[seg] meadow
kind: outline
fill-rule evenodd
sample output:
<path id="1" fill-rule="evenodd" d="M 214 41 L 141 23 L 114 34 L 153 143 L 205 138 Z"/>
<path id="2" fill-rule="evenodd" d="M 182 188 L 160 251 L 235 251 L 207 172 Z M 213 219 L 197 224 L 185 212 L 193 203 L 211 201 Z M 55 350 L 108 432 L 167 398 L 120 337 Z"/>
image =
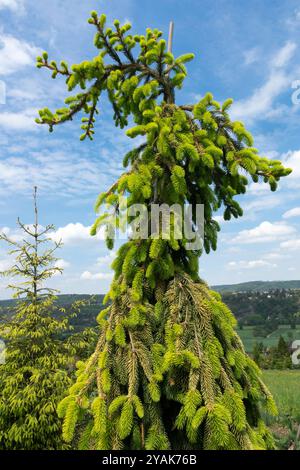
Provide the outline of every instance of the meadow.
<path id="1" fill-rule="evenodd" d="M 276 445 L 278 449 L 286 450 L 287 449 L 300 450 L 300 386 L 300 370 L 273 370 L 263 370 L 263 379 L 270 390 L 274 398 L 278 408 L 278 416 L 272 417 L 264 413 L 262 414 L 265 421 L 270 428 L 276 440 Z M 242 340 L 247 353 L 252 354 L 255 343 L 263 343 L 265 347 L 270 347 L 277 346 L 280 335 L 289 343 L 296 339 L 300 339 L 300 329 L 299 325 L 294 329 L 287 325 L 281 325 L 266 337 L 259 337 L 254 335 L 255 326 L 245 326 L 237 331 Z"/>
<path id="2" fill-rule="evenodd" d="M 290 342 L 300 338 L 300 324 L 294 330 L 288 325 L 281 325 L 274 331 L 267 336 L 268 337 L 256 336 L 255 337 L 254 333 L 255 326 L 244 326 L 243 329 L 237 329 L 239 335 L 242 340 L 247 353 L 252 354 L 255 343 L 263 343 L 267 347 L 276 346 L 281 335 L 287 342 Z"/>
<path id="3" fill-rule="evenodd" d="M 275 437 L 278 449 L 291 449 L 300 450 L 300 444 L 299 436 L 300 416 L 300 370 L 268 370 L 263 372 L 263 377 L 264 381 L 272 393 L 278 408 L 278 417 L 263 416 Z"/>
<path id="4" fill-rule="evenodd" d="M 279 415 L 282 416 L 292 416 L 300 421 L 300 370 L 265 370 L 263 374 L 264 381 L 271 391 L 278 407 Z"/>

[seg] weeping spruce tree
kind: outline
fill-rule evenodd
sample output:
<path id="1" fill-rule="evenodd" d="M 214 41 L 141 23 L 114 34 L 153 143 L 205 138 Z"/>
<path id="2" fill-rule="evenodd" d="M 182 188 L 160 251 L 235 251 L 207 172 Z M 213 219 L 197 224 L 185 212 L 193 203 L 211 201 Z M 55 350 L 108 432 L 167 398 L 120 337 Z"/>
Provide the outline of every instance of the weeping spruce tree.
<path id="1" fill-rule="evenodd" d="M 236 321 L 218 294 L 210 290 L 198 274 L 198 262 L 201 251 L 187 250 L 187 239 L 176 240 L 173 235 L 167 241 L 159 231 L 158 237 L 131 239 L 120 248 L 113 264 L 115 276 L 106 299 L 108 306 L 98 317 L 101 334 L 94 354 L 86 361 L 78 364 L 77 380 L 59 406 L 59 415 L 64 418 L 64 437 L 68 443 L 72 440 L 77 425 L 84 426 L 79 445 L 80 449 L 262 449 L 273 447 L 273 440 L 260 416 L 261 410 L 276 414 L 276 407 L 256 365 L 247 355 L 235 330 Z M 38 123 L 48 125 L 51 132 L 55 126 L 71 120 L 78 114 L 82 115 L 82 140 L 93 137 L 100 98 L 106 93 L 113 108 L 115 125 L 123 129 L 132 119 L 136 125 L 127 131 L 128 137 L 139 141 L 124 158 L 124 172 L 108 191 L 100 195 L 96 204 L 96 212 L 103 205 L 114 209 L 106 210 L 96 221 L 92 231 L 94 236 L 101 225 L 106 226 L 108 248 L 113 247 L 112 219 L 123 215 L 119 196 L 128 196 L 128 207 L 139 202 L 149 208 L 153 204 L 204 205 L 205 219 L 204 249 L 208 252 L 216 249 L 219 227 L 212 214 L 222 208 L 225 220 L 242 216 L 242 211 L 235 197 L 246 192 L 249 178 L 256 182 L 262 179 L 274 191 L 280 178 L 290 173 L 280 162 L 261 157 L 253 146 L 252 137 L 241 122 L 232 122 L 227 112 L 233 100 L 229 99 L 221 106 L 209 92 L 196 104 L 178 104 L 174 92 L 182 87 L 187 74 L 185 63 L 193 59 L 193 53 L 175 58 L 168 48 L 160 30 L 148 28 L 145 35 L 131 35 L 130 24 L 120 25 L 119 21 L 114 21 L 114 27 L 106 27 L 106 16 L 92 12 L 88 22 L 96 28 L 95 45 L 98 50 L 96 57 L 69 68 L 66 62 L 49 61 L 47 53 L 37 59 L 37 67 L 51 70 L 54 78 L 59 75 L 65 77 L 68 91 L 73 93 L 65 100 L 66 106 L 53 113 L 47 108 L 40 111 Z"/>
<path id="2" fill-rule="evenodd" d="M 53 230 L 53 226 L 40 227 L 38 223 L 38 214 L 35 199 L 35 221 L 32 226 L 24 225 L 19 219 L 18 224 L 24 240 L 10 238 L 4 233 L 0 235 L 0 239 L 10 245 L 10 254 L 15 258 L 15 264 L 8 270 L 0 273 L 11 278 L 16 277 L 20 282 L 9 285 L 18 300 L 15 313 L 9 320 L 0 324 L 0 337 L 6 342 L 5 363 L 0 366 L 0 450 L 59 450 L 67 447 L 62 438 L 62 423 L 56 412 L 57 405 L 64 395 L 66 387 L 70 386 L 71 381 L 66 370 L 73 352 L 67 342 L 63 343 L 59 338 L 61 334 L 69 330 L 69 321 L 67 316 L 55 317 L 53 313 L 59 310 L 55 306 L 55 291 L 44 286 L 45 281 L 62 270 L 54 264 L 56 260 L 54 253 L 60 244 L 49 245 L 49 232 Z"/>

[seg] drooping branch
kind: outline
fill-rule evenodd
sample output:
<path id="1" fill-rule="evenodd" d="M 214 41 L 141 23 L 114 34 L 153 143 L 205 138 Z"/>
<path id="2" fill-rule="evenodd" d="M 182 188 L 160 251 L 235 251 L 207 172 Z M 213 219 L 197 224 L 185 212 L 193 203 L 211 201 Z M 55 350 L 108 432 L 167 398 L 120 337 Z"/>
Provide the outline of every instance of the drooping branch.
<path id="1" fill-rule="evenodd" d="M 97 28 L 95 40 L 95 46 L 102 52 L 90 62 L 74 65 L 71 73 L 65 61 L 61 63 L 61 69 L 56 65 L 55 61 L 49 61 L 47 52 L 38 58 L 37 67 L 46 68 L 53 72 L 53 79 L 58 75 L 65 76 L 69 91 L 71 91 L 78 85 L 84 90 L 91 81 L 93 81 L 86 92 L 80 93 L 76 96 L 67 98 L 66 103 L 70 107 L 60 109 L 54 114 L 47 108 L 40 111 L 40 118 L 35 121 L 40 124 L 47 124 L 51 132 L 54 126 L 73 119 L 76 114 L 83 112 L 89 116 L 83 119 L 83 131 L 82 140 L 88 137 L 93 138 L 94 117 L 97 110 L 97 106 L 101 93 L 106 89 L 115 113 L 116 124 L 122 127 L 127 124 L 127 118 L 134 104 L 132 97 L 128 97 L 128 91 L 133 93 L 137 85 L 147 84 L 151 81 L 157 82 L 158 86 L 154 94 L 156 99 L 161 94 L 165 102 L 174 104 L 175 96 L 175 88 L 180 87 L 186 74 L 183 63 L 192 59 L 193 55 L 189 54 L 175 60 L 170 49 L 167 49 L 165 41 L 159 39 L 162 33 L 157 30 L 147 30 L 147 35 L 143 37 L 133 36 L 127 33 L 131 26 L 127 24 L 121 27 L 118 21 L 114 22 L 115 32 L 110 28 L 105 29 L 105 16 L 98 17 L 94 12 L 88 22 Z M 126 86 L 132 77 L 138 78 L 131 92 Z M 109 56 L 115 63 L 111 64 L 104 63 L 105 54 Z M 140 53 L 135 56 L 133 51 L 139 43 Z M 124 54 L 125 61 L 120 57 L 119 52 Z M 157 62 L 158 65 L 153 68 L 151 64 Z"/>

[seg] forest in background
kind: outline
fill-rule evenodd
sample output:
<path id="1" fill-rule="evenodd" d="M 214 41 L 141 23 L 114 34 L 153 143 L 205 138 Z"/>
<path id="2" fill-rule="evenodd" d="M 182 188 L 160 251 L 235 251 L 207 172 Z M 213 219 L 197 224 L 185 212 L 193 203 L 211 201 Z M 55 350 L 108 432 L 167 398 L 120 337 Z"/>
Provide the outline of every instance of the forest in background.
<path id="1" fill-rule="evenodd" d="M 227 291 L 223 286 L 214 286 L 213 289 L 221 293 L 223 301 L 227 304 L 238 321 L 239 329 L 251 330 L 253 338 L 266 338 L 282 326 L 290 327 L 291 330 L 297 330 L 300 325 L 300 289 L 295 289 L 291 287 L 300 281 L 277 281 L 273 283 L 263 282 L 231 285 L 231 291 Z M 75 301 L 88 300 L 88 304 L 83 307 L 79 315 L 71 320 L 73 327 L 78 331 L 82 331 L 84 328 L 96 326 L 96 317 L 103 307 L 103 303 L 104 295 L 66 294 L 57 296 L 57 303 L 58 307 L 70 307 Z M 13 313 L 13 310 L 16 300 L 0 300 L 0 321 L 2 321 Z M 250 352 L 247 343 L 246 346 L 247 351 Z M 286 327 L 285 332 L 290 329 Z M 250 290 L 250 285 L 254 287 Z"/>
<path id="2" fill-rule="evenodd" d="M 251 355 L 263 369 L 286 369 L 292 367 L 291 356 L 291 346 L 293 341 L 300 338 L 300 289 L 294 289 L 289 286 L 293 285 L 298 281 L 278 281 L 274 284 L 278 287 L 273 289 L 273 283 L 261 282 L 261 289 L 257 290 L 257 283 L 246 283 L 231 286 L 232 291 L 224 290 L 224 286 L 214 286 L 215 290 L 220 292 L 225 303 L 232 311 L 238 322 L 238 333 L 242 340 L 247 353 Z M 84 301 L 78 315 L 70 318 L 72 330 L 65 333 L 66 336 L 97 328 L 97 323 L 96 319 L 99 313 L 103 308 L 103 295 L 67 294 L 57 296 L 57 316 L 63 315 L 59 309 L 64 308 L 67 313 L 71 312 L 74 302 Z M 0 322 L 5 322 L 13 315 L 17 300 L 0 300 Z M 251 284 L 256 290 L 248 290 Z M 238 285 L 241 290 L 237 291 Z M 271 289 L 266 289 L 272 285 Z M 288 288 L 281 287 L 288 286 Z"/>

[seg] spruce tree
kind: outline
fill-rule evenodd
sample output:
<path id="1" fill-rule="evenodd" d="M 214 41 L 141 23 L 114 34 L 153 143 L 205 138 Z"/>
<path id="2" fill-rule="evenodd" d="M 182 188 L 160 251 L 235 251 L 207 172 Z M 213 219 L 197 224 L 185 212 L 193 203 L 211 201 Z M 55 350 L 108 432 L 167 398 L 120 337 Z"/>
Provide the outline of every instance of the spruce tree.
<path id="1" fill-rule="evenodd" d="M 60 247 L 60 243 L 52 243 L 49 234 L 53 229 L 52 224 L 44 228 L 39 226 L 35 190 L 35 221 L 33 225 L 25 225 L 18 219 L 19 230 L 23 233 L 24 239 L 9 237 L 5 233 L 0 234 L 0 240 L 7 242 L 10 247 L 10 253 L 15 259 L 15 264 L 9 269 L 1 274 L 10 278 L 17 278 L 18 282 L 7 286 L 14 291 L 17 302 L 14 315 L 0 325 L 0 336 L 5 342 L 5 362 L 0 367 L 0 450 L 55 450 L 67 447 L 62 438 L 62 423 L 57 414 L 57 404 L 63 397 L 71 381 L 66 370 L 70 363 L 70 349 L 60 338 L 62 334 L 69 330 L 69 321 L 62 308 L 59 315 L 58 308 L 55 304 L 56 297 L 53 289 L 44 286 L 45 281 L 62 270 L 56 266 L 55 250 Z"/>
<path id="2" fill-rule="evenodd" d="M 178 240 L 173 236 L 176 223 L 173 217 L 171 238 L 165 239 L 160 229 L 155 237 L 130 239 L 119 250 L 113 265 L 115 276 L 106 299 L 109 305 L 98 317 L 101 333 L 95 352 L 87 361 L 78 364 L 78 379 L 59 406 L 59 415 L 64 418 L 64 438 L 70 443 L 77 425 L 83 418 L 86 425 L 79 444 L 79 449 L 264 449 L 273 447 L 273 440 L 261 417 L 261 408 L 275 414 L 276 407 L 268 390 L 262 381 L 260 370 L 247 354 L 235 330 L 236 320 L 216 292 L 211 291 L 198 275 L 198 262 L 201 250 L 188 250 L 186 239 Z M 132 35 L 130 24 L 121 25 L 116 19 L 113 26 L 106 26 L 106 17 L 93 11 L 88 22 L 96 28 L 94 44 L 98 51 L 94 58 L 69 67 L 66 62 L 50 61 L 46 52 L 37 59 L 37 67 L 51 70 L 53 77 L 65 77 L 69 95 L 63 108 L 52 113 L 48 108 L 41 110 L 37 123 L 48 125 L 51 133 L 55 126 L 71 120 L 77 115 L 83 115 L 81 140 L 93 138 L 100 99 L 106 94 L 113 108 L 115 125 L 121 129 L 134 120 L 135 126 L 127 131 L 127 136 L 140 142 L 124 157 L 124 172 L 108 191 L 100 195 L 96 204 L 97 213 L 104 205 L 104 213 L 98 217 L 91 231 L 92 236 L 104 225 L 106 229 L 108 247 L 112 249 L 114 242 L 112 226 L 115 217 L 120 225 L 123 211 L 120 195 L 128 196 L 128 207 L 138 202 L 149 208 L 153 204 L 204 205 L 205 224 L 204 249 L 208 252 L 216 249 L 219 226 L 213 217 L 214 211 L 223 210 L 225 220 L 242 216 L 242 210 L 235 197 L 245 193 L 249 180 L 266 182 L 274 192 L 280 178 L 291 173 L 280 162 L 259 156 L 251 135 L 241 122 L 231 121 L 229 113 L 231 98 L 220 105 L 209 92 L 196 104 L 180 104 L 175 99 L 175 91 L 181 88 L 187 75 L 185 64 L 195 58 L 191 53 L 175 58 L 168 48 L 160 30 L 148 28 L 145 35 Z M 114 209 L 106 211 L 106 203 Z"/>

